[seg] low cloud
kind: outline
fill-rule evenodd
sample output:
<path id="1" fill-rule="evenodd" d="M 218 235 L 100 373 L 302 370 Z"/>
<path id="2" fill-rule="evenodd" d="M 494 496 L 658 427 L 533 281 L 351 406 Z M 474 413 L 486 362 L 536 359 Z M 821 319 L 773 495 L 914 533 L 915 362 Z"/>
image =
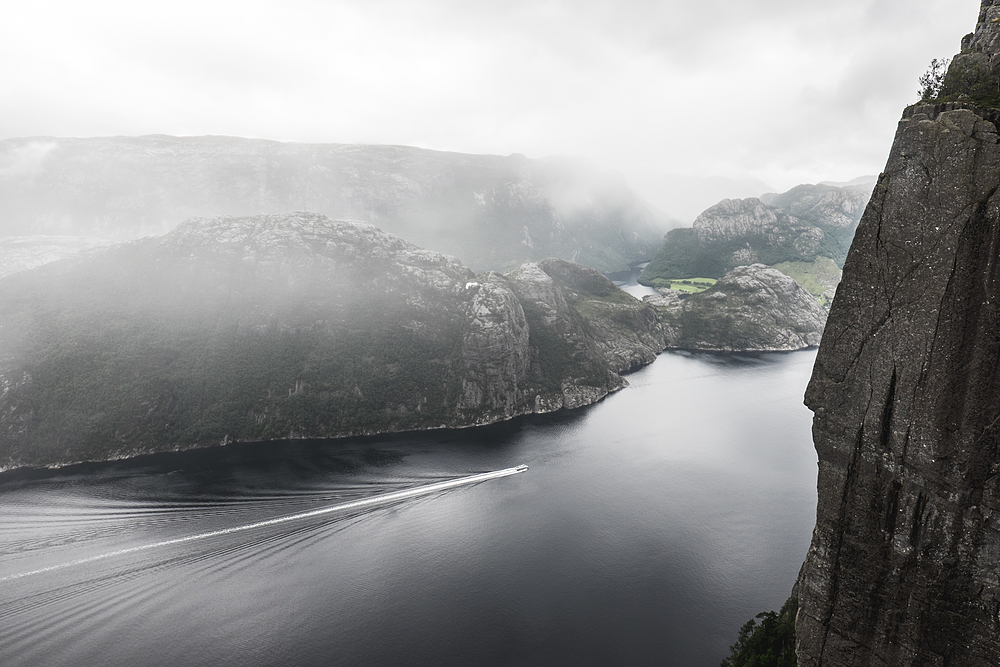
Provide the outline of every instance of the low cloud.
<path id="1" fill-rule="evenodd" d="M 0 176 L 11 177 L 18 179 L 30 178 L 40 173 L 48 156 L 56 149 L 57 145 L 56 141 L 42 140 L 30 140 L 25 142 L 6 142 L 0 145 Z"/>
<path id="2" fill-rule="evenodd" d="M 637 183 L 656 180 L 632 175 L 669 174 L 767 183 L 782 190 L 800 181 L 845 180 L 881 169 L 901 108 L 915 100 L 916 80 L 932 57 L 949 57 L 976 21 L 979 0 L 773 0 L 694 3 L 687 0 L 509 0 L 505 3 L 463 0 L 268 1 L 216 2 L 81 3 L 40 1 L 20 4 L 10 15 L 11 34 L 0 44 L 0 57 L 20 65 L 0 71 L 0 137 L 164 134 L 225 134 L 311 142 L 404 144 L 473 153 L 582 156 Z M 641 193 L 669 213 L 678 189 L 643 184 Z"/>

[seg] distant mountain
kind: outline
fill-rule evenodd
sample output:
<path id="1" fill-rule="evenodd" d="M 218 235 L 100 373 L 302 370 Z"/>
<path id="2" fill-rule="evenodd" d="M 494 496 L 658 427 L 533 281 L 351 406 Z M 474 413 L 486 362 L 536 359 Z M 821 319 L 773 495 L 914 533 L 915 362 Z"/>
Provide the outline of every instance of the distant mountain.
<path id="1" fill-rule="evenodd" d="M 720 278 L 735 267 L 758 263 L 780 268 L 797 279 L 808 273 L 824 278 L 814 282 L 821 293 L 830 287 L 828 263 L 834 263 L 832 285 L 836 284 L 855 230 L 869 198 L 874 184 L 840 187 L 821 185 L 801 185 L 781 194 L 767 194 L 759 198 L 724 200 L 704 211 L 690 228 L 680 228 L 669 231 L 658 253 L 642 273 L 640 282 L 654 286 L 674 278 Z"/>
<path id="2" fill-rule="evenodd" d="M 799 185 L 782 194 L 766 193 L 759 198 L 763 203 L 782 210 L 788 214 L 827 230 L 851 230 L 851 238 L 870 197 L 875 184 L 875 179 L 858 184 L 847 185 L 842 187 L 822 184 L 814 185 Z M 840 259 L 837 263 L 842 266 L 844 261 Z M 836 260 L 837 256 L 827 255 Z"/>
<path id="3" fill-rule="evenodd" d="M 190 220 L 167 234 L 96 250 L 0 278 L 0 468 L 107 459 L 237 441 L 318 438 L 491 423 L 518 415 L 584 406 L 627 384 L 619 374 L 652 361 L 663 348 L 663 333 L 653 308 L 624 293 L 594 269 L 555 259 L 525 264 L 510 273 L 474 273 L 453 258 L 418 247 L 366 223 L 336 222 L 313 212 Z"/>
<path id="4" fill-rule="evenodd" d="M 671 221 L 639 198 L 620 178 L 597 170 L 581 161 L 562 158 L 529 159 L 522 156 L 465 155 L 398 146 L 287 143 L 230 137 L 179 137 L 155 136 L 76 139 L 41 137 L 0 141 L 0 236 L 68 235 L 123 239 L 163 233 L 190 217 L 273 213 L 305 209 L 335 218 L 369 222 L 427 248 L 452 255 L 476 270 L 508 270 L 524 262 L 555 256 L 606 271 L 621 270 L 652 257 Z"/>
<path id="5" fill-rule="evenodd" d="M 830 181 L 820 181 L 819 185 L 833 186 L 836 187 L 859 186 L 872 186 L 878 181 L 878 175 L 871 174 L 873 175 L 866 175 L 855 178 L 849 181 L 842 182 Z"/>

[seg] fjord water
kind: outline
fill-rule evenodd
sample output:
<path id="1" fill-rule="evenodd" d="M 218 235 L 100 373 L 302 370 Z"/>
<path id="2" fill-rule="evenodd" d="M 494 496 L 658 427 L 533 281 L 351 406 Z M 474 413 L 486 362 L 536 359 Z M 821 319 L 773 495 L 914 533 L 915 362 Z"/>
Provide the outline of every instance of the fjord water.
<path id="1" fill-rule="evenodd" d="M 36 473 L 0 474 L 0 665 L 16 666 L 458 665 L 634 665 L 717 666 L 742 623 L 763 609 L 777 609 L 788 595 L 806 551 L 815 514 L 815 456 L 810 437 L 810 414 L 800 402 L 816 352 L 742 355 L 664 353 L 654 364 L 628 377 L 632 386 L 587 409 L 524 419 L 494 427 L 337 441 L 242 445 Z M 530 465 L 528 472 L 377 506 L 228 531 L 283 516 L 308 512 L 372 495 L 520 464 Z"/>

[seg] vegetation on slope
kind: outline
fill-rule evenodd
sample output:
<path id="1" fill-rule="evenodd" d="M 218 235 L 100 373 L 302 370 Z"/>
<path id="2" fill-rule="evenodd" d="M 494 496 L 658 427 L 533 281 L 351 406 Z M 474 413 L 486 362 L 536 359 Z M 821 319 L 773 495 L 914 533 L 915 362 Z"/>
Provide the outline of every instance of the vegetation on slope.
<path id="1" fill-rule="evenodd" d="M 659 251 L 644 269 L 639 279 L 640 284 L 653 285 L 653 280 L 688 279 L 701 276 L 720 277 L 726 272 L 723 258 L 718 253 L 700 247 L 694 228 L 677 228 L 668 232 Z"/>
<path id="2" fill-rule="evenodd" d="M 718 279 L 737 266 L 759 263 L 770 266 L 783 265 L 803 273 L 807 264 L 814 264 L 824 280 L 828 263 L 842 267 L 869 194 L 865 186 L 799 185 L 785 193 L 764 195 L 760 199 L 724 200 L 703 212 L 691 228 L 680 228 L 669 231 L 659 251 L 643 271 L 639 283 L 660 288 L 673 281 L 698 277 Z"/>
<path id="3" fill-rule="evenodd" d="M 239 441 L 338 436 L 484 423 L 524 413 L 586 404 L 623 385 L 618 372 L 632 368 L 634 355 L 648 363 L 664 346 L 652 308 L 634 300 L 594 270 L 553 259 L 531 267 L 563 307 L 554 313 L 540 300 L 518 302 L 514 290 L 532 287 L 491 273 L 478 278 L 452 258 L 420 249 L 367 224 L 337 223 L 313 214 L 293 214 L 191 221 L 166 236 L 115 246 L 91 256 L 59 262 L 0 279 L 0 442 L 0 466 L 117 458 L 145 452 Z M 516 358 L 532 360 L 530 364 L 506 363 Z"/>
<path id="4" fill-rule="evenodd" d="M 166 250 L 161 241 L 152 241 L 113 248 L 95 261 L 71 262 L 9 277 L 0 292 L 3 311 L 11 315 L 2 331 L 7 360 L 0 372 L 6 385 L 0 438 L 9 460 L 57 460 L 70 451 L 83 458 L 107 458 L 167 446 L 188 447 L 232 440 L 267 439 L 401 430 L 445 422 L 461 380 L 448 373 L 464 330 L 464 295 L 409 285 L 404 291 L 386 283 L 404 282 L 383 260 L 359 263 L 352 271 L 296 273 L 233 262 L 214 248 L 188 247 L 197 257 Z M 451 280 L 463 284 L 472 274 L 455 263 Z"/>
<path id="5" fill-rule="evenodd" d="M 827 307 L 832 299 L 832 295 L 841 278 L 842 272 L 830 258 L 821 256 L 816 258 L 813 262 L 783 262 L 777 264 L 773 267 L 792 278 L 814 296 L 822 306 Z"/>
<path id="6" fill-rule="evenodd" d="M 723 660 L 720 667 L 796 667 L 797 661 L 795 650 L 795 618 L 798 606 L 796 598 L 789 598 L 778 612 L 761 612 L 741 627 L 736 643 L 730 647 L 731 655 Z"/>
<path id="7" fill-rule="evenodd" d="M 687 294 L 694 294 L 702 292 L 716 284 L 717 280 L 713 278 L 708 278 L 697 277 L 688 279 L 670 279 L 666 280 L 659 278 L 652 279 L 650 286 L 656 288 L 667 289 Z"/>

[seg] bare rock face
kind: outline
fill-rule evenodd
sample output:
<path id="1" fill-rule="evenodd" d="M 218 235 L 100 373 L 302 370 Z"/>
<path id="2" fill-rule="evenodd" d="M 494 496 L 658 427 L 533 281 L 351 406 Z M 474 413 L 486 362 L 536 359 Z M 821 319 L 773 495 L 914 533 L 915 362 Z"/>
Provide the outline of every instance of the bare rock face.
<path id="1" fill-rule="evenodd" d="M 1000 193 L 1000 150 L 996 126 L 1000 111 L 963 101 L 918 105 L 905 110 L 886 166 L 860 224 L 833 304 L 805 402 L 815 412 L 813 432 L 819 459 L 819 502 L 812 544 L 798 580 L 797 652 L 800 666 L 921 665 L 996 666 L 1000 650 L 1000 397 Z M 996 87 L 993 72 L 1000 49 L 1000 5 L 984 0 L 975 33 L 966 37 L 947 74 L 943 96 L 988 103 Z"/>
<path id="2" fill-rule="evenodd" d="M 953 665 L 972 667 L 996 665 L 1000 651 L 1000 340 L 1000 147 L 991 111 L 964 105 L 926 105 L 908 109 L 900 123 L 888 161 L 859 226 L 830 315 L 805 402 L 815 412 L 813 432 L 819 459 L 819 503 L 813 540 L 798 582 L 797 651 L 801 667 Z M 986 1 L 984 17 L 997 10 Z M 986 40 L 983 24 L 976 33 Z"/>
<path id="3" fill-rule="evenodd" d="M 726 251 L 731 251 L 722 266 L 731 267 L 751 264 L 762 260 L 766 263 L 790 259 L 812 259 L 818 252 L 825 235 L 823 230 L 787 214 L 778 208 L 766 205 L 758 197 L 739 200 L 725 199 L 700 214 L 693 224 L 693 230 L 700 246 L 704 248 L 712 248 L 716 254 L 725 255 Z"/>
<path id="4" fill-rule="evenodd" d="M 486 272 L 467 285 L 475 293 L 468 307 L 469 324 L 462 341 L 462 389 L 456 407 L 459 412 L 477 414 L 479 422 L 484 423 L 510 418 L 524 412 L 524 392 L 529 389 L 529 381 L 531 354 L 529 345 L 530 333 L 523 309 L 510 285 L 499 273 Z"/>
<path id="5" fill-rule="evenodd" d="M 759 264 L 735 268 L 708 290 L 681 299 L 675 294 L 668 293 L 648 298 L 648 302 L 657 307 L 664 327 L 666 346 L 670 348 L 727 351 L 772 351 L 795 350 L 818 345 L 822 337 L 826 313 L 811 295 L 791 278 L 776 269 Z"/>
<path id="6" fill-rule="evenodd" d="M 763 195 L 759 198 L 765 204 L 776 207 L 801 220 L 833 228 L 853 228 L 858 223 L 870 197 L 874 183 L 868 183 L 841 187 L 819 184 L 805 184 L 797 186 L 784 193 Z"/>
<path id="7" fill-rule="evenodd" d="M 750 237 L 758 237 L 777 236 L 783 233 L 805 231 L 809 228 L 796 219 L 791 219 L 780 210 L 765 204 L 758 198 L 748 198 L 740 200 L 725 199 L 700 214 L 692 224 L 696 235 L 701 242 L 725 241 Z"/>

